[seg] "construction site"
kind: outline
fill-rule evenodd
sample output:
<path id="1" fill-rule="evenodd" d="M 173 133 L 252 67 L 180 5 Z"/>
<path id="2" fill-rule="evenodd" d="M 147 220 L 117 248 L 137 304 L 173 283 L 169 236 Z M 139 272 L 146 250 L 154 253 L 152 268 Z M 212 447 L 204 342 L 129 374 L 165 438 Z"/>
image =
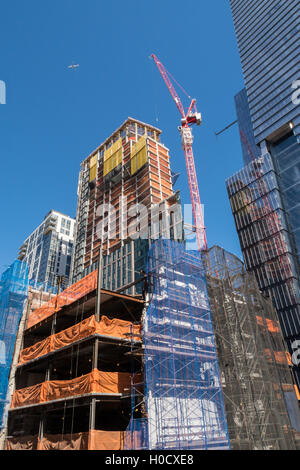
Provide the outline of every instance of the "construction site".
<path id="1" fill-rule="evenodd" d="M 12 378 L 14 383 L 5 438 L 5 449 L 50 450 L 78 449 L 101 450 L 146 449 L 296 449 L 298 440 L 294 387 L 278 321 L 270 302 L 263 298 L 252 275 L 245 272 L 240 260 L 218 247 L 211 248 L 205 262 L 211 271 L 204 269 L 200 253 L 185 250 L 183 243 L 159 239 L 151 246 L 147 271 L 148 285 L 146 299 L 97 288 L 98 270 L 94 272 L 35 310 L 29 312 L 23 335 L 23 343 Z"/>
<path id="2" fill-rule="evenodd" d="M 9 330 L 13 338 L 6 364 L 6 376 L 2 396 L 7 412 L 1 423 L 3 448 L 9 450 L 294 450 L 299 448 L 300 416 L 297 393 L 291 370 L 291 356 L 286 352 L 280 324 L 271 301 L 263 295 L 252 273 L 246 272 L 242 260 L 218 246 L 208 247 L 193 154 L 193 138 L 191 126 L 201 124 L 201 116 L 193 99 L 186 113 L 162 63 L 152 55 L 181 115 L 179 130 L 185 156 L 194 224 L 190 229 L 197 243 L 198 250 L 188 250 L 179 190 L 174 190 L 175 177 L 171 170 L 169 150 L 161 142 L 161 130 L 130 117 L 82 162 L 79 178 L 75 246 L 71 272 L 72 282 L 63 292 L 47 296 L 34 292 L 28 297 L 28 280 L 19 274 L 8 289 L 14 292 L 14 285 L 23 279 L 23 294 L 18 305 L 14 305 L 15 323 Z M 1 290 L 0 301 L 8 307 L 2 321 L 8 322 L 11 301 Z"/>

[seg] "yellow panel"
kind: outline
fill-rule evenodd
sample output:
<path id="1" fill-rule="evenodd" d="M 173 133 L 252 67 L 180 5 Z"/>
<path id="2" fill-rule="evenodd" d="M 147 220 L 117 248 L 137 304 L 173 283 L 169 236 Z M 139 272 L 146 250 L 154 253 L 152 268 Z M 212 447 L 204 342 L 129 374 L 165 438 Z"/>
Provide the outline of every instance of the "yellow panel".
<path id="1" fill-rule="evenodd" d="M 90 168 L 95 167 L 93 166 L 97 164 L 97 154 L 95 155 L 92 157 L 91 156 L 90 163 Z"/>
<path id="2" fill-rule="evenodd" d="M 138 142 L 137 142 L 133 144 L 131 154 L 131 158 L 139 152 L 146 144 L 146 137 L 143 137 L 139 139 Z"/>
<path id="3" fill-rule="evenodd" d="M 97 164 L 95 165 L 94 166 L 90 168 L 90 181 L 94 181 L 92 180 L 96 179 L 97 173 Z"/>
<path id="4" fill-rule="evenodd" d="M 144 166 L 147 161 L 147 150 L 145 145 L 136 155 L 135 154 L 131 160 L 131 175 L 135 174 L 142 166 Z"/>
<path id="5" fill-rule="evenodd" d="M 103 176 L 106 176 L 110 171 L 110 160 L 104 162 L 103 172 Z"/>
<path id="6" fill-rule="evenodd" d="M 104 164 L 103 175 L 105 176 L 109 173 L 120 164 L 122 163 L 122 146 L 121 148 L 112 154 L 110 158 L 105 161 L 104 160 Z"/>
<path id="7" fill-rule="evenodd" d="M 140 169 L 147 161 L 147 151 L 145 146 L 137 155 L 137 169 Z"/>
<path id="8" fill-rule="evenodd" d="M 119 138 L 112 146 L 113 149 L 112 152 L 113 153 L 117 152 L 122 146 L 122 138 Z"/>
<path id="9" fill-rule="evenodd" d="M 105 150 L 103 158 L 104 162 L 105 162 L 110 158 L 111 154 L 111 149 L 107 149 L 109 150 Z"/>
<path id="10" fill-rule="evenodd" d="M 136 161 L 136 157 L 135 155 L 132 159 L 131 157 L 131 175 L 135 174 L 137 170 L 136 167 L 137 169 Z"/>
<path id="11" fill-rule="evenodd" d="M 122 138 L 119 138 L 115 143 L 111 145 L 111 147 L 104 152 L 104 162 L 106 161 L 115 153 L 122 147 Z"/>

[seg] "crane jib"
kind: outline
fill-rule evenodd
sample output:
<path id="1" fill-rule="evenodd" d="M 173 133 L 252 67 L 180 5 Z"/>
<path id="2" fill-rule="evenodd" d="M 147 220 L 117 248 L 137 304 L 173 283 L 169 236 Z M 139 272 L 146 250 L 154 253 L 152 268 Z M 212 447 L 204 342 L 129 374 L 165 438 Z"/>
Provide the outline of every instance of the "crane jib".
<path id="1" fill-rule="evenodd" d="M 191 129 L 189 126 L 201 124 L 202 120 L 201 114 L 197 112 L 196 104 L 196 100 L 192 99 L 189 107 L 187 113 L 185 113 L 182 103 L 168 75 L 168 73 L 161 61 L 159 61 L 155 54 L 150 55 L 154 60 L 164 80 L 175 103 L 181 115 L 181 126 L 178 128 L 181 135 L 182 146 L 185 153 L 186 163 L 193 213 L 195 228 L 198 250 L 200 251 L 207 250 L 207 244 L 205 227 L 204 222 L 204 218 L 201 205 L 198 183 L 196 173 L 192 147 L 193 145 L 193 137 Z"/>

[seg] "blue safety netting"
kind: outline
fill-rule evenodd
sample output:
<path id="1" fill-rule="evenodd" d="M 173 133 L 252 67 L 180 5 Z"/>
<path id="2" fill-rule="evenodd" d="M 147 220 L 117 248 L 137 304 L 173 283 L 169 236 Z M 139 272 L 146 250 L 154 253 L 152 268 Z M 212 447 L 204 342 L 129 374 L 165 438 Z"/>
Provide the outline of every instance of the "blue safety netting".
<path id="1" fill-rule="evenodd" d="M 144 321 L 145 369 L 145 400 L 147 415 L 147 428 L 145 436 L 148 449 L 229 449 L 230 447 L 217 355 L 204 271 L 200 253 L 185 250 L 184 244 L 168 240 L 159 240 L 152 245 L 149 254 L 148 271 L 150 302 Z M 130 447 L 136 449 L 140 447 Z"/>
<path id="2" fill-rule="evenodd" d="M 7 401 L 8 383 L 15 342 L 19 324 L 22 314 L 25 300 L 28 294 L 28 272 L 26 263 L 17 260 L 1 275 L 0 286 L 0 430 L 5 424 L 5 412 Z"/>
<path id="3" fill-rule="evenodd" d="M 50 283 L 42 282 L 38 282 L 35 280 L 32 279 L 28 281 L 29 288 L 30 287 L 31 287 L 35 290 L 37 290 L 45 292 L 52 294 L 58 294 L 58 286 L 54 286 Z M 60 289 L 63 290 L 63 288 Z"/>
<path id="4" fill-rule="evenodd" d="M 124 443 L 124 447 L 123 445 L 124 450 L 133 450 L 131 449 L 140 450 L 149 450 L 148 431 L 148 423 L 147 419 L 143 419 L 132 418 L 126 430 L 125 434 Z"/>

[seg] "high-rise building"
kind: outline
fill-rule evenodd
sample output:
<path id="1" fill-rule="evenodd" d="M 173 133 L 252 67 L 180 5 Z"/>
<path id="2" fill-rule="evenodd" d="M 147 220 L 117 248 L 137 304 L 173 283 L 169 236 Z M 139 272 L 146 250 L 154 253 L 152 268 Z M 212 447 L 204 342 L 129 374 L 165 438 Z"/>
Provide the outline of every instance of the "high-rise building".
<path id="1" fill-rule="evenodd" d="M 230 0 L 232 13 L 237 39 L 248 100 L 256 144 L 259 145 L 263 142 L 278 138 L 290 130 L 290 123 L 294 128 L 294 133 L 300 140 L 300 106 L 295 104 L 292 98 L 295 82 L 299 79 L 300 45 L 299 29 L 300 25 L 299 14 L 299 0 Z"/>
<path id="2" fill-rule="evenodd" d="M 163 236 L 167 238 L 181 240 L 183 236 L 183 224 L 179 192 L 173 191 L 173 186 L 169 150 L 160 142 L 161 130 L 129 117 L 123 124 L 83 161 L 79 177 L 77 216 L 77 228 L 72 273 L 72 281 L 76 282 L 97 268 L 100 249 L 102 245 L 103 265 L 103 287 L 114 290 L 127 286 L 126 292 L 130 294 L 141 292 L 141 285 L 136 283 L 145 269 L 148 251 L 151 241 Z"/>
<path id="3" fill-rule="evenodd" d="M 68 216 L 56 211 L 52 210 L 45 216 L 43 221 L 24 242 L 20 248 L 18 258 L 27 263 L 29 279 L 31 287 L 40 287 L 45 291 L 52 291 L 56 289 L 58 284 L 57 280 L 58 276 L 63 276 L 64 281 L 63 284 L 65 287 L 68 285 L 73 251 L 73 245 L 75 224 L 75 220 Z"/>
<path id="4" fill-rule="evenodd" d="M 231 0 L 231 6 L 245 82 L 245 89 L 242 93 L 242 113 L 240 101 L 236 100 L 238 118 L 241 135 L 245 167 L 227 180 L 227 188 L 247 269 L 254 272 L 260 288 L 264 293 L 272 298 L 277 310 L 282 329 L 291 354 L 297 350 L 300 337 L 300 297 L 299 293 L 300 267 L 300 106 L 295 93 L 298 83 L 300 57 L 299 42 L 299 2 L 295 0 L 261 0 L 253 1 Z M 300 370 L 296 361 L 294 370 L 297 383 L 300 387 Z M 251 120 L 252 132 L 249 126 L 249 115 Z"/>

